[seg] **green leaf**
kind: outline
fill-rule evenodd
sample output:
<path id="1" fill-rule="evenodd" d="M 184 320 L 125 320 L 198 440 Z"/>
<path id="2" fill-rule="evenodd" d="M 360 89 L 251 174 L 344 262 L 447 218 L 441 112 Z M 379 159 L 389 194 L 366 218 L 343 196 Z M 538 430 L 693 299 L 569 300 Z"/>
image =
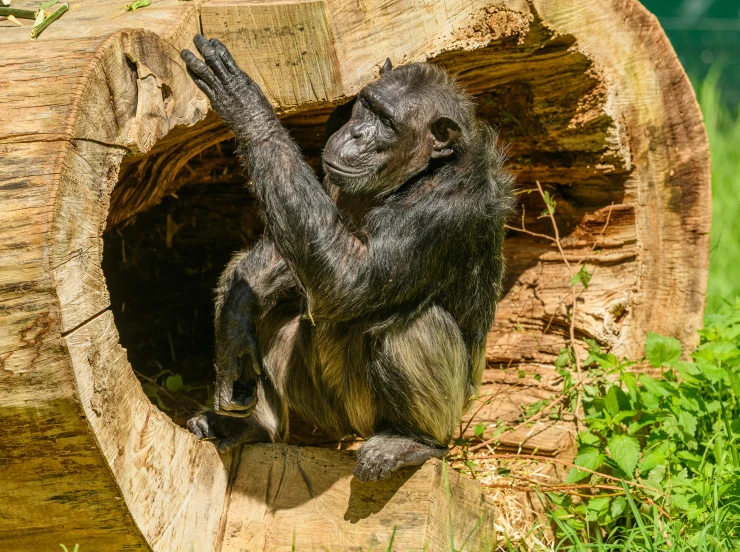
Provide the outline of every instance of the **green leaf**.
<path id="1" fill-rule="evenodd" d="M 612 385 L 605 396 L 604 403 L 606 409 L 612 416 L 616 416 L 622 411 L 628 411 L 630 408 L 630 403 L 629 399 L 619 386 Z"/>
<path id="2" fill-rule="evenodd" d="M 677 458 L 684 461 L 682 463 L 693 469 L 697 468 L 701 465 L 702 461 L 702 457 L 698 455 L 685 450 L 682 450 L 676 453 Z"/>
<path id="3" fill-rule="evenodd" d="M 697 424 L 697 420 L 694 415 L 687 411 L 681 411 L 678 418 L 679 425 L 683 431 L 687 433 L 688 435 L 695 436 L 696 432 Z"/>
<path id="4" fill-rule="evenodd" d="M 682 494 L 671 494 L 671 500 L 674 505 L 680 509 L 685 511 L 689 509 L 690 505 L 689 498 Z"/>
<path id="5" fill-rule="evenodd" d="M 611 499 L 610 497 L 600 496 L 589 500 L 587 506 L 587 510 L 598 512 L 604 511 L 608 509 Z"/>
<path id="6" fill-rule="evenodd" d="M 146 396 L 151 399 L 158 397 L 158 387 L 154 384 L 150 382 L 146 382 L 142 384 L 142 388 Z"/>
<path id="7" fill-rule="evenodd" d="M 588 289 L 589 284 L 591 279 L 591 275 L 588 271 L 585 265 L 582 265 L 578 272 L 574 274 L 571 281 L 571 285 L 574 286 L 581 283 L 585 289 Z"/>
<path id="8" fill-rule="evenodd" d="M 589 521 L 596 521 L 599 517 L 604 515 L 609 510 L 609 506 L 611 501 L 611 497 L 606 497 L 600 496 L 589 500 L 587 506 L 587 512 L 586 519 Z"/>
<path id="9" fill-rule="evenodd" d="M 647 337 L 645 348 L 645 353 L 648 360 L 652 366 L 657 367 L 665 365 L 671 366 L 674 363 L 679 360 L 681 352 L 681 344 L 676 338 L 663 336 L 650 332 Z"/>
<path id="10" fill-rule="evenodd" d="M 673 388 L 668 384 L 662 381 L 659 381 L 645 374 L 640 374 L 638 377 L 639 381 L 648 392 L 658 397 L 667 397 L 673 395 L 675 392 Z"/>
<path id="11" fill-rule="evenodd" d="M 530 404 L 526 408 L 525 414 L 527 418 L 528 418 L 538 413 L 544 409 L 547 406 L 548 402 L 544 400 L 540 400 Z"/>
<path id="12" fill-rule="evenodd" d="M 590 445 L 594 446 L 600 443 L 599 437 L 588 431 L 583 431 L 578 436 L 578 440 L 581 446 L 585 446 Z"/>
<path id="13" fill-rule="evenodd" d="M 572 362 L 572 357 L 571 353 L 569 349 L 563 348 L 565 349 L 561 349 L 560 353 L 556 360 L 555 359 L 554 365 L 558 368 L 565 368 L 568 364 Z"/>
<path id="14" fill-rule="evenodd" d="M 716 383 L 723 379 L 727 375 L 727 371 L 723 369 L 721 365 L 717 364 L 717 361 L 697 358 L 697 365 L 704 377 L 711 382 Z"/>
<path id="15" fill-rule="evenodd" d="M 175 392 L 179 391 L 183 388 L 184 384 L 182 376 L 179 374 L 173 374 L 175 375 L 168 376 L 165 381 L 165 386 L 168 391 Z"/>
<path id="16" fill-rule="evenodd" d="M 613 519 L 616 519 L 623 514 L 626 508 L 626 499 L 622 496 L 618 496 L 612 501 L 610 509 L 610 514 Z"/>
<path id="17" fill-rule="evenodd" d="M 475 474 L 476 470 L 476 466 L 474 462 L 470 460 L 466 460 L 465 463 L 466 466 L 470 469 L 473 474 Z"/>
<path id="18" fill-rule="evenodd" d="M 661 484 L 665 476 L 666 470 L 666 465 L 659 465 L 651 469 L 646 480 L 647 485 L 661 492 L 662 488 Z"/>
<path id="19" fill-rule="evenodd" d="M 45 10 L 52 7 L 53 6 L 59 1 L 57 0 L 49 0 L 40 4 L 40 8 Z"/>
<path id="20" fill-rule="evenodd" d="M 623 410 L 625 411 L 620 411 L 617 415 L 613 417 L 612 422 L 614 424 L 620 424 L 625 420 L 629 418 L 633 418 L 641 413 L 639 411 L 627 410 Z"/>
<path id="21" fill-rule="evenodd" d="M 577 483 L 591 474 L 582 470 L 575 468 L 571 468 L 566 478 L 566 484 L 570 484 Z"/>
<path id="22" fill-rule="evenodd" d="M 713 361 L 724 362 L 739 355 L 740 355 L 740 351 L 734 343 L 726 342 L 712 342 L 701 345 L 695 352 L 693 356 L 697 359 L 703 359 Z"/>
<path id="23" fill-rule="evenodd" d="M 588 447 L 580 451 L 574 462 L 576 466 L 583 467 L 590 470 L 595 471 L 599 469 L 605 460 L 605 456 L 601 454 L 598 448 L 592 447 Z"/>
<path id="24" fill-rule="evenodd" d="M 673 365 L 683 379 L 692 379 L 693 376 L 698 376 L 701 372 L 694 363 L 683 361 L 676 361 Z"/>
<path id="25" fill-rule="evenodd" d="M 633 372 L 626 372 L 622 374 L 621 379 L 624 383 L 628 391 L 629 395 L 633 401 L 637 398 L 638 394 L 637 377 Z"/>
<path id="26" fill-rule="evenodd" d="M 738 397 L 740 397 L 740 373 L 736 371 L 733 371 L 728 373 L 730 384 L 734 394 Z"/>
<path id="27" fill-rule="evenodd" d="M 606 458 L 596 447 L 584 447 L 579 453 L 574 462 L 576 466 L 582 467 L 594 471 L 598 470 L 602 465 Z M 586 471 L 574 468 L 569 473 L 566 480 L 568 484 L 577 482 L 592 474 Z"/>
<path id="28" fill-rule="evenodd" d="M 611 457 L 628 477 L 632 478 L 636 466 L 639 459 L 640 446 L 637 440 L 633 437 L 626 435 L 615 435 L 608 439 L 608 443 Z"/>
<path id="29" fill-rule="evenodd" d="M 475 437 L 480 438 L 483 436 L 485 429 L 486 428 L 484 424 L 480 423 L 474 427 L 474 433 Z"/>
<path id="30" fill-rule="evenodd" d="M 545 204 L 549 207 L 553 215 L 555 213 L 556 209 L 556 201 L 550 195 L 548 191 L 544 191 L 543 195 L 544 197 Z M 546 216 L 548 215 L 547 210 L 542 213 Z"/>
<path id="31" fill-rule="evenodd" d="M 699 412 L 704 410 L 703 401 L 698 389 L 689 387 L 685 386 L 681 386 L 681 393 L 679 399 L 680 405 L 683 410 L 687 410 L 693 412 Z"/>
<path id="32" fill-rule="evenodd" d="M 639 470 L 642 472 L 650 471 L 655 467 L 659 465 L 665 464 L 666 458 L 667 442 L 662 441 L 643 451 L 643 457 L 639 465 Z"/>
<path id="33" fill-rule="evenodd" d="M 140 8 L 148 7 L 151 3 L 151 0 L 135 0 L 135 1 L 125 6 L 125 11 L 134 11 Z"/>

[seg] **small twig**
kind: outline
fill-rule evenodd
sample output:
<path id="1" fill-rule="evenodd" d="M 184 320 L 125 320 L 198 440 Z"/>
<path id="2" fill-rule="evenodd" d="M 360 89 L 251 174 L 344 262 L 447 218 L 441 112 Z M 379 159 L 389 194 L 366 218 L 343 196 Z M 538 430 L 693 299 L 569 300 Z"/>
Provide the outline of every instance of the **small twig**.
<path id="1" fill-rule="evenodd" d="M 146 381 L 154 385 L 161 391 L 169 398 L 178 405 L 186 411 L 191 410 L 183 404 L 168 391 L 165 387 L 160 384 L 154 379 L 136 370 L 134 370 L 135 375 L 140 379 L 144 379 Z M 199 409 L 203 409 L 206 407 L 200 403 L 196 400 L 186 395 L 181 396 L 189 401 Z"/>
<path id="2" fill-rule="evenodd" d="M 551 402 L 541 410 L 527 419 L 515 426 L 512 426 L 503 431 L 501 435 L 508 433 L 514 432 L 540 418 L 549 412 L 553 407 L 562 402 L 569 396 L 566 394 L 561 394 L 558 398 Z M 474 446 L 469 448 L 467 452 L 474 452 L 490 445 L 501 438 L 499 434 L 499 437 L 487 440 Z M 571 389 L 571 391 L 578 388 L 588 380 L 582 380 L 576 383 Z"/>
<path id="3" fill-rule="evenodd" d="M 0 16 L 13 16 L 17 18 L 35 20 L 37 12 L 32 10 L 28 10 L 6 7 L 0 7 Z"/>
<path id="4" fill-rule="evenodd" d="M 560 237 L 559 230 L 552 206 L 545 200 L 545 193 L 539 181 L 535 181 L 539 192 L 546 205 L 547 213 L 552 225 L 555 236 L 554 241 L 561 255 L 563 261 L 568 271 L 570 282 L 572 282 L 573 274 L 573 270 L 571 265 L 566 256 Z M 571 296 L 572 300 L 571 317 L 571 321 L 569 329 L 571 347 L 573 351 L 579 382 L 581 379 L 581 365 L 579 355 L 575 343 L 575 321 L 576 315 L 577 299 L 574 286 L 571 285 Z"/>
<path id="5" fill-rule="evenodd" d="M 618 482 L 623 482 L 629 486 L 642 489 L 650 492 L 657 493 L 665 497 L 666 495 L 654 488 L 646 486 L 636 482 L 623 479 L 575 465 L 574 463 L 563 460 L 557 458 L 540 455 L 522 455 L 502 453 L 495 453 L 488 455 L 482 455 L 474 457 L 474 459 L 501 459 L 523 461 L 535 460 L 540 461 L 557 463 L 568 467 L 573 468 L 610 480 Z"/>
<path id="6" fill-rule="evenodd" d="M 68 3 L 64 3 L 53 13 L 46 18 L 40 23 L 32 28 L 30 34 L 30 39 L 35 39 L 50 25 L 55 21 L 61 17 L 69 8 Z"/>
<path id="7" fill-rule="evenodd" d="M 515 227 L 506 224 L 503 226 L 507 229 L 527 234 L 536 237 L 549 240 L 554 242 L 556 240 L 552 236 L 548 236 L 548 235 L 530 231 L 523 227 L 519 228 Z"/>
<path id="8" fill-rule="evenodd" d="M 588 253 L 585 253 L 577 264 L 582 265 L 587 258 L 592 255 L 603 236 L 609 224 L 614 204 L 612 203 L 610 206 L 606 221 L 598 237 L 597 237 Z M 556 305 L 553 313 L 550 317 L 548 323 L 542 333 L 543 335 L 547 333 L 560 307 L 565 299 L 564 295 Z"/>
<path id="9" fill-rule="evenodd" d="M 563 261 L 568 271 L 571 284 L 570 288 L 572 305 L 571 310 L 571 317 L 569 325 L 569 340 L 576 364 L 577 382 L 569 391 L 577 390 L 575 414 L 576 426 L 578 425 L 578 413 L 581 407 L 582 399 L 580 389 L 585 382 L 583 378 L 579 354 L 576 347 L 575 328 L 577 301 L 578 296 L 572 283 L 573 273 L 573 268 L 568 260 L 563 247 L 553 209 L 550 204 L 546 201 L 544 191 L 539 181 L 536 181 L 537 189 L 546 205 L 548 216 L 552 225 L 555 237 L 530 231 L 526 229 L 523 215 L 520 228 L 513 227 L 506 225 L 508 229 L 553 241 L 557 246 Z M 560 397 L 532 416 L 519 424 L 506 429 L 503 433 L 514 432 L 548 413 L 552 408 L 566 399 L 568 395 L 563 393 Z M 592 254 L 603 237 L 609 224 L 613 208 L 613 203 L 609 208 L 606 221 L 599 235 L 588 252 L 584 254 L 578 264 L 582 265 L 586 258 Z M 494 439 L 489 439 L 470 448 L 466 452 L 474 452 L 490 445 L 500 438 L 500 436 Z M 555 316 L 554 312 L 543 333 L 549 329 Z M 556 307 L 556 311 L 564 301 L 563 297 Z"/>
<path id="10" fill-rule="evenodd" d="M 461 429 L 459 437 L 462 438 L 465 432 L 467 431 L 476 415 L 486 406 L 489 405 L 492 400 L 497 397 L 498 393 L 494 394 L 488 394 L 483 397 L 479 397 L 478 400 L 486 399 L 483 402 L 470 417 L 470 418 L 464 428 L 461 427 Z"/>

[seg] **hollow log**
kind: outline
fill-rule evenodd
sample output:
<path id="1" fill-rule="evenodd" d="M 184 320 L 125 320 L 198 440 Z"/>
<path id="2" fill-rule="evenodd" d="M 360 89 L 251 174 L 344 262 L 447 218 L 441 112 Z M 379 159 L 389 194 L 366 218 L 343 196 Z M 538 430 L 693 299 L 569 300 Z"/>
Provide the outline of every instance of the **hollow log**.
<path id="1" fill-rule="evenodd" d="M 578 348 L 592 338 L 619 356 L 640 357 L 648 330 L 677 337 L 688 348 L 695 344 L 703 312 L 709 252 L 710 180 L 706 135 L 691 86 L 656 19 L 635 0 L 348 1 L 162 0 L 135 11 L 122 11 L 121 0 L 80 0 L 35 41 L 28 40 L 28 29 L 0 19 L 0 474 L 0 548 L 18 551 L 57 549 L 59 543 L 79 542 L 82 550 L 289 550 L 295 535 L 296 549 L 386 549 L 390 540 L 431 550 L 449 549 L 449 523 L 456 539 L 492 508 L 478 484 L 450 474 L 451 494 L 445 494 L 443 466 L 436 462 L 368 488 L 351 478 L 346 452 L 263 444 L 221 458 L 210 443 L 198 441 L 150 402 L 134 374 L 122 339 L 135 362 L 137 347 L 158 332 L 168 333 L 172 362 L 177 363 L 177 333 L 151 311 L 189 301 L 190 291 L 218 272 L 223 253 L 211 249 L 222 237 L 238 249 L 262 231 L 232 153 L 233 139 L 188 77 L 178 54 L 198 31 L 222 40 L 263 89 L 317 171 L 326 119 L 335 106 L 347 101 L 372 79 L 387 56 L 395 65 L 424 60 L 449 69 L 476 99 L 479 117 L 498 127 L 521 191 L 532 191 L 538 181 L 554 199 L 563 252 L 540 234 L 553 235 L 539 193 L 523 193 L 506 242 L 508 273 L 504 294 L 489 338 L 482 394 L 490 394 L 491 404 L 476 412 L 474 423 L 517 419 L 526 405 L 553 394 L 561 383 L 552 363 L 568 340 L 572 314 L 570 265 L 585 265 L 592 277 L 587 288 L 578 284 L 574 328 Z M 190 280 L 173 272 L 158 303 L 145 286 L 129 287 L 117 277 L 161 260 L 158 252 L 200 246 L 206 257 Z M 572 428 L 562 422 L 524 427 L 501 444 L 556 456 L 569 448 Z M 165 221 L 159 242 L 147 241 L 147 213 L 160 213 Z M 195 233 L 205 205 L 224 222 Z M 485 522 L 476 526 L 470 546 L 497 537 Z M 151 244 L 148 262 L 131 255 L 133 239 Z M 128 281 L 162 283 L 156 271 Z M 13 7 L 37 9 L 36 3 L 17 0 Z M 243 216 L 228 210 L 244 201 Z"/>

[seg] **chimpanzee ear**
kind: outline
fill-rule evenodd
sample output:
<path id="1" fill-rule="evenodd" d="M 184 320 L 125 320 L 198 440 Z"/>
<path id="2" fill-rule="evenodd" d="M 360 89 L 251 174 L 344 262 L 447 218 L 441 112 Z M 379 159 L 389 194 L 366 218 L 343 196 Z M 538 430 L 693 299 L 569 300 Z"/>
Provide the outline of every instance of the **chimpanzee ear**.
<path id="1" fill-rule="evenodd" d="M 391 59 L 387 58 L 384 63 L 380 70 L 380 75 L 384 74 L 391 71 L 393 67 L 392 66 Z"/>
<path id="2" fill-rule="evenodd" d="M 459 139 L 461 134 L 460 126 L 451 118 L 444 116 L 439 116 L 431 121 L 430 128 L 433 140 L 433 150 L 431 156 L 433 158 L 440 158 L 449 156 L 454 152 L 453 147 Z"/>

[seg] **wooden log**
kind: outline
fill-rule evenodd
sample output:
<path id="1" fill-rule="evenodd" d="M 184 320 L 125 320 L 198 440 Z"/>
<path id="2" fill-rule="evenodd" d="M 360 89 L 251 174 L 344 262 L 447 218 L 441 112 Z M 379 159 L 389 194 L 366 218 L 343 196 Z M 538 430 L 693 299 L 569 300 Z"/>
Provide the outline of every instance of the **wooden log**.
<path id="1" fill-rule="evenodd" d="M 440 461 L 430 461 L 420 468 L 404 469 L 380 485 L 361 482 L 352 476 L 354 461 L 348 454 L 325 449 L 274 445 L 258 445 L 244 449 L 231 496 L 221 549 L 225 552 L 245 552 L 255 550 L 319 550 L 330 546 L 332 551 L 379 549 L 388 550 L 392 541 L 394 550 L 448 550 L 453 549 L 478 550 L 494 548 L 496 511 L 491 499 L 482 493 L 479 485 L 444 466 Z"/>
<path id="2" fill-rule="evenodd" d="M 510 148 L 511 166 L 522 189 L 532 189 L 538 180 L 557 201 L 557 215 L 566 255 L 574 263 L 585 262 L 593 276 L 588 289 L 579 290 L 575 327 L 577 339 L 594 338 L 619 355 L 639 357 L 648 330 L 678 337 L 686 347 L 693 346 L 702 317 L 709 251 L 710 184 L 707 142 L 693 91 L 656 19 L 635 0 L 539 0 L 352 2 L 345 0 L 270 2 L 234 0 L 159 1 L 133 12 L 122 12 L 120 0 L 81 0 L 32 43 L 25 29 L 0 20 L 0 443 L 0 547 L 19 551 L 48 549 L 78 541 L 82 550 L 234 550 L 248 532 L 261 543 L 290 544 L 291 535 L 280 524 L 287 515 L 296 528 L 305 528 L 315 504 L 333 514 L 348 509 L 356 483 L 347 476 L 348 460 L 337 453 L 288 450 L 280 454 L 321 457 L 337 466 L 337 485 L 322 486 L 291 514 L 271 511 L 262 527 L 246 527 L 270 502 L 256 500 L 253 490 L 269 481 L 268 447 L 248 447 L 235 465 L 174 424 L 146 399 L 121 346 L 102 267 L 103 234 L 197 181 L 197 156 L 210 154 L 231 134 L 213 115 L 186 73 L 178 55 L 198 30 L 223 40 L 264 89 L 315 166 L 327 115 L 374 77 L 386 56 L 396 64 L 425 59 L 453 71 L 476 99 L 480 116 L 498 126 Z M 568 335 L 570 276 L 551 241 L 512 231 L 505 244 L 509 273 L 499 311 L 489 337 L 484 388 L 495 400 L 479 420 L 518 418 L 523 405 L 557 391 L 559 380 L 551 365 Z M 440 549 L 421 523 L 443 513 L 409 513 L 402 487 L 383 505 L 389 483 L 377 486 L 377 516 L 398 515 L 404 522 L 398 537 Z M 310 546 L 327 547 L 389 541 L 392 526 L 375 524 L 372 516 L 356 527 L 337 519 L 336 532 L 304 533 Z M 439 465 L 428 465 L 405 482 L 419 498 L 440 496 Z M 467 482 L 455 481 L 451 507 L 468 521 L 483 499 Z M 537 194 L 524 194 L 521 203 L 527 230 L 549 234 Z M 568 428 L 544 428 L 536 447 L 553 455 L 567 447 Z M 285 485 L 302 490 L 297 460 Z M 529 430 L 509 441 L 511 447 L 532 446 Z M 31 1 L 18 0 L 18 8 L 37 9 Z"/>

